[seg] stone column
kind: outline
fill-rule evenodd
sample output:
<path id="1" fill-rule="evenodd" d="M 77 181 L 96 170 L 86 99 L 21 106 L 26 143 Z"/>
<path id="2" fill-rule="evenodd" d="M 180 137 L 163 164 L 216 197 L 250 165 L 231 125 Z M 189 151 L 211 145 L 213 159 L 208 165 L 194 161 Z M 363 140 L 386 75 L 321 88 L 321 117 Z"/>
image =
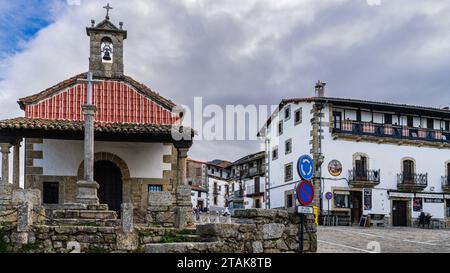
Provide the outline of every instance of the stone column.
<path id="1" fill-rule="evenodd" d="M 84 165 L 84 180 L 79 181 L 77 182 L 78 188 L 76 199 L 78 203 L 87 204 L 99 204 L 99 200 L 97 195 L 97 191 L 100 185 L 94 181 L 94 120 L 94 116 L 96 109 L 95 105 L 88 104 L 82 106 L 85 118 L 85 133 L 84 148 L 85 152 Z"/>
<path id="2" fill-rule="evenodd" d="M 13 185 L 14 189 L 19 189 L 20 187 L 20 150 L 21 144 L 20 144 L 22 140 L 20 139 L 14 144 L 13 149 Z"/>
<path id="3" fill-rule="evenodd" d="M 177 148 L 177 185 L 186 185 L 186 172 L 187 154 L 189 148 Z"/>
<path id="4" fill-rule="evenodd" d="M 1 144 L 2 162 L 2 182 L 5 183 L 9 183 L 9 156 L 11 144 L 9 143 L 3 143 Z"/>

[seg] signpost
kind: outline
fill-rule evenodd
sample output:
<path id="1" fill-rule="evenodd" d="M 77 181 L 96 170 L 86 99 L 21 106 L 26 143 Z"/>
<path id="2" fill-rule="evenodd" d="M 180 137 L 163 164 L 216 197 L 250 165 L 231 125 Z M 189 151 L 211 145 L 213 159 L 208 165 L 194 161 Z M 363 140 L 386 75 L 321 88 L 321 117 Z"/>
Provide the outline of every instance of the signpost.
<path id="1" fill-rule="evenodd" d="M 325 195 L 326 200 L 327 198 L 328 205 L 327 203 L 328 207 L 328 216 L 330 213 L 330 201 L 333 197 L 333 196 L 332 192 L 327 192 Z"/>
<path id="2" fill-rule="evenodd" d="M 300 229 L 299 252 L 303 254 L 304 228 L 304 219 L 305 214 L 313 214 L 314 212 L 313 208 L 309 206 L 312 202 L 314 197 L 314 188 L 312 184 L 309 180 L 313 177 L 314 171 L 314 166 L 312 158 L 308 155 L 303 155 L 298 159 L 297 166 L 297 170 L 300 176 L 303 180 L 296 184 L 295 189 L 295 194 L 297 199 L 300 204 L 297 208 L 297 212 L 300 218 Z"/>
<path id="3" fill-rule="evenodd" d="M 308 155 L 303 155 L 298 159 L 297 166 L 297 170 L 301 178 L 306 179 L 304 180 L 309 180 L 313 177 L 314 169 L 313 159 Z"/>

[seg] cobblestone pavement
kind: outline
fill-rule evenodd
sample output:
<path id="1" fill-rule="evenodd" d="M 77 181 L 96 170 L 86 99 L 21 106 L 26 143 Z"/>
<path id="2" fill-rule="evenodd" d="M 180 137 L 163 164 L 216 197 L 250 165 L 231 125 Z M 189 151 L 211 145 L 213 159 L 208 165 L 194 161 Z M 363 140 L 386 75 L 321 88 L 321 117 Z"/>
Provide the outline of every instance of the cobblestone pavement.
<path id="1" fill-rule="evenodd" d="M 450 230 L 435 230 L 404 227 L 369 228 L 353 227 L 332 227 L 318 226 L 317 232 L 318 242 L 318 253 L 368 253 L 372 252 L 391 253 L 412 253 L 416 252 L 429 253 L 450 253 Z"/>

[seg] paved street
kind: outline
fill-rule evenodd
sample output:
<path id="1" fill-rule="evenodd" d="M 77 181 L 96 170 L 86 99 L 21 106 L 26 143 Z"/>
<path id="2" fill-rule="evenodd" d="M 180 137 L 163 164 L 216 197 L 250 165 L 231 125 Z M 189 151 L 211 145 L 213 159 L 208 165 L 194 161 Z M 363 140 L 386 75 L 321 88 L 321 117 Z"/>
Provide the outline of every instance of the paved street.
<path id="1" fill-rule="evenodd" d="M 368 253 L 372 252 L 393 253 L 406 253 L 421 252 L 430 253 L 445 252 L 450 253 L 450 230 L 433 230 L 403 227 L 375 228 L 345 227 L 329 227 L 319 226 L 317 231 L 318 241 L 318 253 Z"/>

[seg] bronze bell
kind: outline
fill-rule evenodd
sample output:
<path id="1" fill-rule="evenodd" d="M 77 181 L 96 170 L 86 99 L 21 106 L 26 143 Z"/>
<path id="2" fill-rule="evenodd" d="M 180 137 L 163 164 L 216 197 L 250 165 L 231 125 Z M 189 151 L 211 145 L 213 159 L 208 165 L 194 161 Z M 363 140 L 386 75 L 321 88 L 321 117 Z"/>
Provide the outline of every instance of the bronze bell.
<path id="1" fill-rule="evenodd" d="M 103 57 L 104 60 L 109 61 L 111 60 L 110 51 L 108 50 L 106 50 Z"/>

